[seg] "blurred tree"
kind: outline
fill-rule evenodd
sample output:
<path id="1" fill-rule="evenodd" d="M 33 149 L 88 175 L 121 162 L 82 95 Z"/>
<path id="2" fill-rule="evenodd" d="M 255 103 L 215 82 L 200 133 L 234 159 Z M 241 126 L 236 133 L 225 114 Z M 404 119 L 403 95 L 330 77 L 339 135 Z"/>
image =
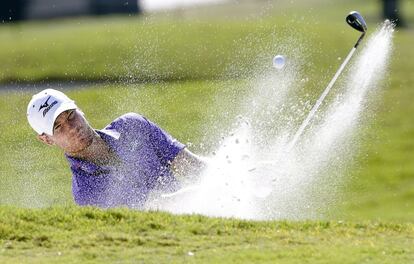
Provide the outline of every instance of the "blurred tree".
<path id="1" fill-rule="evenodd" d="M 24 8 L 26 4 L 24 0 L 1 0 L 0 3 L 0 22 L 3 23 L 9 22 L 18 21 L 23 19 L 23 16 Z"/>
<path id="2" fill-rule="evenodd" d="M 383 17 L 392 21 L 399 27 L 404 26 L 404 22 L 401 17 L 399 7 L 398 9 L 399 3 L 401 1 L 395 0 L 382 0 L 383 2 Z"/>
<path id="3" fill-rule="evenodd" d="M 140 13 L 140 9 L 137 0 L 90 0 L 91 10 L 93 14 L 100 15 L 115 13 L 121 13 L 136 14 Z"/>

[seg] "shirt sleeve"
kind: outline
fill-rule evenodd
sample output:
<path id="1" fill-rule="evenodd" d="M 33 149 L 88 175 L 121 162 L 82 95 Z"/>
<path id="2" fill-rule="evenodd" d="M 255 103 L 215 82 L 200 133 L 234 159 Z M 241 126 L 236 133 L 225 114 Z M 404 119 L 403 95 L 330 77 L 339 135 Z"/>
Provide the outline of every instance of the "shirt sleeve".
<path id="1" fill-rule="evenodd" d="M 155 124 L 144 117 L 148 124 L 149 131 L 150 131 L 149 135 L 149 139 L 162 164 L 165 166 L 167 166 L 171 163 L 181 150 L 185 148 L 185 145 L 178 141 L 165 131 L 159 127 Z"/>

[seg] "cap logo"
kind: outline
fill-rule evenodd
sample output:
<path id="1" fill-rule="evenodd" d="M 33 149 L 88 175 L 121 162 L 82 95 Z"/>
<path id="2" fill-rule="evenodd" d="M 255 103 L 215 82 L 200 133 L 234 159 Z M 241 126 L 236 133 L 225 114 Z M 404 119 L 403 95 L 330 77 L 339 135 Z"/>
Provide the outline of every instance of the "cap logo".
<path id="1" fill-rule="evenodd" d="M 55 101 L 49 105 L 48 102 L 51 96 L 49 96 L 45 102 L 44 104 L 40 105 L 39 110 L 39 111 L 43 109 L 44 107 L 45 109 L 43 111 L 43 117 L 45 117 L 45 116 L 50 109 L 59 102 L 57 101 Z"/>
<path id="2" fill-rule="evenodd" d="M 46 103 L 44 103 L 41 105 L 40 106 L 38 112 L 44 108 L 49 106 L 48 102 L 51 96 L 49 96 L 45 102 Z"/>

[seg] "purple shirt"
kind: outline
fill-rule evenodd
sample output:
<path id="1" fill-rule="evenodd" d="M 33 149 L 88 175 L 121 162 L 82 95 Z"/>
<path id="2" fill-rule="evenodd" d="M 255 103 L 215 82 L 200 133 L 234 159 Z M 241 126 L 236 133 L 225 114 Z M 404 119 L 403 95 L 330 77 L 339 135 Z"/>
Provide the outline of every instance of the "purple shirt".
<path id="1" fill-rule="evenodd" d="M 178 187 L 178 183 L 170 170 L 170 164 L 177 155 L 185 146 L 173 138 L 167 133 L 144 117 L 134 113 L 128 113 L 116 119 L 102 130 L 95 130 L 101 137 L 121 159 L 121 164 L 113 166 L 98 166 L 91 162 L 67 156 L 73 174 L 72 185 L 72 190 L 75 202 L 80 205 L 89 205 L 103 207 L 109 207 L 126 206 L 134 208 L 141 208 L 147 199 L 150 191 L 156 189 L 167 191 L 175 191 Z"/>

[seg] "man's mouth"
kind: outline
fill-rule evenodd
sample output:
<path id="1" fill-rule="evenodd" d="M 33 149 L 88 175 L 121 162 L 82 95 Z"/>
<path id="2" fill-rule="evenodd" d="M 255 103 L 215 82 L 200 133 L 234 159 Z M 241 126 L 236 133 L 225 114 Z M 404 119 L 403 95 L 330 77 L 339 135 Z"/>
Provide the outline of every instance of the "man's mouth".
<path id="1" fill-rule="evenodd" d="M 85 133 L 86 134 L 81 134 L 80 137 L 82 140 L 89 139 L 91 138 L 91 136 Z"/>
<path id="2" fill-rule="evenodd" d="M 82 133 L 77 136 L 77 137 L 80 141 L 84 141 L 90 138 L 90 136 L 86 133 Z"/>

